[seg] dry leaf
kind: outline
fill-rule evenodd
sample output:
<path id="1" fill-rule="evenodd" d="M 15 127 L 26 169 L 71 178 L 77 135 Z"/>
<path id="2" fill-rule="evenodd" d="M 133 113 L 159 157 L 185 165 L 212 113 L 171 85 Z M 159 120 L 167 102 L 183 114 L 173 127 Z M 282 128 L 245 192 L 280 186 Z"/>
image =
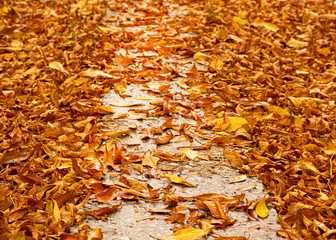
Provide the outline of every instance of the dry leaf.
<path id="1" fill-rule="evenodd" d="M 112 78 L 114 77 L 110 74 L 104 72 L 100 70 L 86 69 L 88 70 L 83 71 L 80 73 L 79 74 L 80 76 L 87 77 L 93 77 L 91 78 L 100 77 Z"/>
<path id="2" fill-rule="evenodd" d="M 190 228 L 188 229 L 184 229 L 180 230 L 169 236 L 162 239 L 160 240 L 193 240 L 198 239 L 204 236 L 205 234 L 206 233 L 202 230 L 198 228 Z"/>
<path id="3" fill-rule="evenodd" d="M 174 183 L 186 185 L 184 186 L 195 187 L 196 187 L 196 185 L 186 181 L 188 177 L 184 178 L 179 177 L 179 176 L 172 174 L 165 174 L 165 177 L 169 180 Z"/>
<path id="4" fill-rule="evenodd" d="M 54 62 L 50 62 L 49 65 L 50 68 L 57 70 L 63 73 L 68 74 L 68 71 L 65 70 L 62 64 L 56 61 L 52 61 Z"/>
<path id="5" fill-rule="evenodd" d="M 240 175 L 229 179 L 230 184 L 231 183 L 235 183 L 244 181 L 248 178 L 247 177 L 246 175 Z"/>
<path id="6" fill-rule="evenodd" d="M 124 79 L 120 81 L 115 83 L 114 86 L 116 92 L 120 94 L 121 93 L 123 93 L 127 91 L 127 81 Z"/>
<path id="7" fill-rule="evenodd" d="M 144 166 L 151 167 L 155 169 L 157 169 L 157 164 L 160 159 L 159 157 L 155 157 L 150 155 L 146 155 L 143 157 L 142 164 Z"/>
<path id="8" fill-rule="evenodd" d="M 263 198 L 260 200 L 259 201 L 257 205 L 256 206 L 255 210 L 258 216 L 262 218 L 266 218 L 269 214 L 269 211 L 266 205 L 266 198 L 267 194 L 265 194 Z"/>

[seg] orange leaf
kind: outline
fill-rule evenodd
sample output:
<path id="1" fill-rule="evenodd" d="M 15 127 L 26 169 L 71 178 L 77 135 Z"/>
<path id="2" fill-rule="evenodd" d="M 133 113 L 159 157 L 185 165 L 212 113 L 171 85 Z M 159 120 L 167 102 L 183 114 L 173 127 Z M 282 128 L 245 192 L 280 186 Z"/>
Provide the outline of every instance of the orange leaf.
<path id="1" fill-rule="evenodd" d="M 210 211 L 212 216 L 216 218 L 220 218 L 225 219 L 228 214 L 228 206 L 224 203 L 223 203 L 216 201 L 204 201 L 205 205 L 207 206 Z"/>
<path id="2" fill-rule="evenodd" d="M 151 167 L 155 169 L 157 169 L 157 164 L 160 159 L 160 158 L 149 155 L 145 155 L 143 158 L 142 163 L 143 166 Z"/>

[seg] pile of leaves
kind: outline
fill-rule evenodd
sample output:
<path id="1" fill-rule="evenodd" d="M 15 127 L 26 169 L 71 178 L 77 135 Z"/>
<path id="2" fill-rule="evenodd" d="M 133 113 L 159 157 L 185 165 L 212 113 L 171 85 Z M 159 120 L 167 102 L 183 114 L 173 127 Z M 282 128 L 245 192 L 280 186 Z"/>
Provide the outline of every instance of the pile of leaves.
<path id="1" fill-rule="evenodd" d="M 65 234 L 74 224 L 78 224 L 88 215 L 102 220 L 117 209 L 118 205 L 103 207 L 93 211 L 82 211 L 91 196 L 103 204 L 115 199 L 126 200 L 148 199 L 164 201 L 172 209 L 166 222 L 184 222 L 182 229 L 165 239 L 193 239 L 205 236 L 214 228 L 231 225 L 236 221 L 228 216 L 229 209 L 245 210 L 253 219 L 252 211 L 257 207 L 258 215 L 265 217 L 265 203 L 272 203 L 277 207 L 279 224 L 284 228 L 277 233 L 289 239 L 333 239 L 336 233 L 335 212 L 334 154 L 336 150 L 335 113 L 335 38 L 336 10 L 333 1 L 234 1 L 146 1 L 116 1 L 110 4 L 105 0 L 14 1 L 0 3 L 0 204 L 0 238 L 36 239 L 52 237 L 66 239 L 102 239 L 101 231 L 81 224 L 78 234 Z M 128 174 L 131 167 L 152 177 L 166 177 L 169 181 L 192 187 L 193 184 L 173 174 L 162 174 L 156 165 L 158 161 L 182 159 L 157 150 L 153 155 L 143 156 L 127 153 L 127 149 L 117 144 L 119 136 L 130 131 L 109 132 L 100 120 L 103 115 L 113 113 L 113 109 L 103 105 L 99 97 L 111 88 L 122 95 L 129 83 L 145 84 L 153 80 L 170 81 L 178 76 L 185 77 L 179 84 L 194 89 L 189 95 L 180 97 L 191 99 L 191 104 L 187 106 L 174 101 L 168 85 L 157 89 L 157 94 L 165 93 L 163 101 L 153 102 L 152 108 L 141 111 L 148 115 L 167 116 L 176 111 L 197 121 L 199 127 L 194 131 L 186 125 L 174 126 L 171 118 L 165 124 L 146 133 L 144 139 L 163 130 L 168 135 L 154 138 L 157 144 L 165 144 L 173 139 L 172 128 L 191 139 L 195 133 L 204 134 L 204 129 L 216 130 L 220 135 L 197 149 L 207 149 L 213 144 L 242 147 L 248 145 L 253 147 L 240 152 L 224 150 L 224 154 L 233 166 L 252 176 L 259 176 L 267 188 L 269 197 L 258 202 L 242 203 L 243 194 L 230 197 L 211 193 L 187 198 L 175 195 L 170 185 L 164 189 L 153 189 L 146 183 L 120 175 L 112 186 L 101 181 L 108 172 Z M 198 71 L 195 66 L 187 73 L 183 73 L 177 63 L 168 65 L 168 59 L 189 58 L 208 67 L 207 71 Z M 124 17 L 111 19 L 119 25 L 113 28 L 102 20 L 108 8 L 125 13 Z M 159 25 L 159 33 L 146 35 L 146 30 L 135 34 L 121 27 Z M 168 12 L 175 9 L 188 12 L 177 16 L 168 16 Z M 186 202 L 192 202 L 196 208 L 186 215 Z M 143 55 L 131 58 L 130 52 L 135 49 Z M 204 117 L 196 113 L 197 108 L 204 108 Z M 145 56 L 145 52 L 156 52 L 155 57 Z M 190 159 L 191 149 L 182 160 Z M 227 109 L 238 115 L 227 114 Z M 245 239 L 243 236 L 230 239 Z"/>
<path id="2" fill-rule="evenodd" d="M 333 1 L 237 1 L 233 4 L 228 4 L 223 1 L 208 1 L 205 6 L 206 11 L 200 12 L 194 11 L 195 19 L 203 17 L 203 21 L 195 22 L 195 29 L 202 29 L 203 33 L 191 45 L 210 50 L 207 54 L 199 54 L 196 59 L 208 59 L 209 67 L 213 72 L 206 75 L 214 90 L 224 101 L 233 104 L 237 113 L 246 118 L 249 124 L 245 128 L 254 143 L 253 150 L 239 154 L 244 166 L 241 170 L 260 177 L 272 197 L 267 199 L 277 206 L 279 222 L 284 229 L 277 233 L 290 239 L 335 239 L 335 152 L 335 91 L 336 69 L 334 52 L 336 47 L 335 42 L 336 8 Z"/>

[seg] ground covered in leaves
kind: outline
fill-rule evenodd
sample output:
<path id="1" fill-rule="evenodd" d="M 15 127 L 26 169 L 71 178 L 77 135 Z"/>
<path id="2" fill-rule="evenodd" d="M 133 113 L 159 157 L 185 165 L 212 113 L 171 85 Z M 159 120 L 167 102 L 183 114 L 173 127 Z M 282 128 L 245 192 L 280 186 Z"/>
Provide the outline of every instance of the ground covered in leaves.
<path id="1" fill-rule="evenodd" d="M 268 217 L 267 203 L 276 207 L 282 229 L 276 233 L 289 239 L 336 239 L 335 170 L 335 88 L 336 8 L 333 1 L 190 1 L 106 1 L 102 0 L 20 1 L 9 0 L 0 2 L 0 239 L 29 239 L 50 238 L 73 239 L 102 239 L 101 229 L 92 229 L 85 224 L 79 225 L 78 233 L 68 233 L 72 225 L 79 224 L 88 216 L 104 220 L 117 209 L 121 203 L 133 201 L 152 201 L 166 204 L 167 222 L 178 223 L 175 233 L 163 239 L 191 239 L 206 238 L 214 228 L 224 228 L 235 223 L 235 219 L 228 216 L 230 210 L 245 211 L 249 218 Z M 268 196 L 259 196 L 259 201 L 245 201 L 243 193 L 232 196 L 211 193 L 187 197 L 174 194 L 174 183 L 194 187 L 193 183 L 172 173 L 169 169 L 160 169 L 158 162 L 173 162 L 192 161 L 197 158 L 209 161 L 212 157 L 211 145 L 221 146 L 225 160 L 242 173 L 260 178 L 268 192 Z M 145 116 L 165 116 L 167 120 L 160 124 L 142 129 L 141 140 L 152 139 L 158 147 L 175 141 L 189 142 L 190 146 L 175 154 L 159 150 L 151 153 L 132 150 L 120 144 L 120 138 L 138 128 L 136 124 L 112 131 L 101 117 L 114 113 L 113 106 L 129 106 L 130 103 L 117 102 L 105 107 L 100 97 L 111 90 L 123 97 L 130 84 L 147 84 L 148 90 L 154 97 L 147 108 L 134 108 L 113 118 L 141 119 Z M 171 182 L 167 187 L 155 189 L 147 183 L 133 178 L 134 172 L 150 178 L 167 180 Z M 121 202 L 89 211 L 84 208 L 91 197 L 104 204 L 116 200 Z M 187 95 L 170 91 L 172 81 L 187 90 Z M 192 121 L 180 123 L 171 113 L 177 113 Z M 124 14 L 104 19 L 107 9 Z M 116 180 L 108 184 L 103 179 L 111 173 Z M 232 237 L 220 236 L 216 239 L 247 239 L 242 236 Z M 154 81 L 167 82 L 157 87 L 151 85 Z M 159 29 L 151 32 L 151 25 L 160 25 Z M 189 60 L 192 64 L 188 71 L 183 71 Z M 200 155 L 194 150 L 205 150 L 205 155 Z M 134 27 L 134 32 L 122 29 Z"/>

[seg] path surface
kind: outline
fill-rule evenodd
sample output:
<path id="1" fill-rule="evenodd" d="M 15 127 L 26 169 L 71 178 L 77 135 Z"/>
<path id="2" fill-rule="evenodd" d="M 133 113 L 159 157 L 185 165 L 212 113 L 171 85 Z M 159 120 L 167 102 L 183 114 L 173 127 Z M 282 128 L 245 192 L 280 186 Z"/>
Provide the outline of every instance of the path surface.
<path id="1" fill-rule="evenodd" d="M 207 84 L 199 85 L 208 69 L 206 63 L 197 63 L 187 51 L 186 42 L 196 34 L 191 30 L 179 28 L 178 21 L 183 22 L 190 11 L 183 6 L 173 5 L 165 5 L 165 15 L 160 15 L 156 7 L 138 4 L 132 5 L 110 1 L 109 8 L 105 20 L 110 23 L 103 30 L 112 32 L 127 40 L 115 49 L 114 54 L 120 58 L 115 67 L 117 73 L 124 74 L 124 78 L 129 80 L 128 84 L 116 86 L 104 95 L 103 100 L 104 104 L 112 107 L 115 113 L 104 117 L 103 121 L 110 131 L 119 135 L 120 146 L 127 148 L 127 154 L 140 156 L 147 155 L 159 156 L 168 155 L 169 161 L 159 161 L 157 171 L 148 169 L 139 172 L 134 169 L 123 176 L 144 182 L 161 191 L 169 186 L 175 187 L 175 195 L 188 197 L 209 193 L 222 193 L 231 196 L 239 194 L 246 194 L 244 201 L 258 200 L 265 194 L 262 184 L 255 178 L 246 177 L 228 164 L 223 153 L 223 149 L 242 151 L 243 147 L 237 147 L 232 142 L 215 144 L 204 150 L 196 149 L 221 136 L 225 132 L 212 130 L 214 126 L 210 124 L 208 129 L 201 129 L 200 125 L 209 120 L 214 110 L 219 117 L 222 110 L 233 116 L 229 106 L 222 105 L 215 94 L 211 93 Z M 172 234 L 178 225 L 164 221 L 167 215 L 151 213 L 150 209 L 160 209 L 164 212 L 167 205 L 161 202 L 154 203 L 131 201 L 127 203 L 124 202 L 118 210 L 110 216 L 107 222 L 98 221 L 92 218 L 85 221 L 92 227 L 101 228 L 105 239 L 146 239 L 161 238 Z M 265 219 L 249 219 L 246 213 L 238 211 L 230 211 L 229 216 L 237 219 L 236 223 L 231 226 L 214 230 L 215 234 L 207 239 L 213 239 L 216 234 L 227 236 L 245 236 L 251 239 L 282 239 L 276 235 L 275 230 L 280 229 L 276 222 L 276 211 L 271 208 L 269 217 Z M 171 173 L 187 179 L 197 187 L 185 187 L 171 183 L 161 176 L 166 173 Z M 119 177 L 110 174 L 105 179 L 105 184 L 115 184 Z M 99 204 L 92 199 L 86 208 L 97 208 Z M 188 207 L 194 208 L 190 203 Z"/>

